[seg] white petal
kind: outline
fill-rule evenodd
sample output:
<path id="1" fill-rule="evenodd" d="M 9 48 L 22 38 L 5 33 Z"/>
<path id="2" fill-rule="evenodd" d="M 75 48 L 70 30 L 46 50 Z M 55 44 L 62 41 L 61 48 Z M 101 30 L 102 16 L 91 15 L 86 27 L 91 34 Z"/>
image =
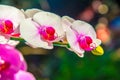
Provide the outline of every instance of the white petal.
<path id="1" fill-rule="evenodd" d="M 0 35 L 0 44 L 8 44 L 12 46 L 16 46 L 19 42 L 20 41 L 11 40 L 7 39 L 3 36 Z"/>
<path id="2" fill-rule="evenodd" d="M 96 47 L 100 45 L 101 44 L 101 40 L 100 39 L 97 39 L 93 40 L 93 44 L 94 42 Z"/>
<path id="3" fill-rule="evenodd" d="M 62 18 L 63 22 L 65 20 L 70 23 L 73 23 L 75 20 L 72 18 L 68 16 L 63 16 Z"/>
<path id="4" fill-rule="evenodd" d="M 21 21 L 22 20 L 25 18 L 24 14 L 18 9 L 14 7 L 5 5 L 0 5 L 0 11 L 1 9 L 0 14 L 0 19 L 7 19 L 12 21 L 14 25 L 15 28 L 17 28 Z"/>
<path id="5" fill-rule="evenodd" d="M 24 11 L 24 13 L 29 19 L 29 17 L 33 17 L 35 13 L 44 11 L 39 9 L 34 8 L 32 9 L 28 9 Z"/>
<path id="6" fill-rule="evenodd" d="M 79 53 L 81 52 L 73 51 L 80 57 L 84 57 L 84 53 Z"/>
<path id="7" fill-rule="evenodd" d="M 73 22 L 72 28 L 75 30 L 80 34 L 82 33 L 83 34 L 88 35 L 92 38 L 95 39 L 96 38 L 96 34 L 94 28 L 89 24 L 83 21 L 77 20 Z"/>
<path id="8" fill-rule="evenodd" d="M 57 15 L 53 13 L 47 12 L 40 12 L 36 13 L 33 17 L 33 20 L 40 24 L 41 25 L 48 26 L 52 26 L 55 30 L 57 33 L 58 37 L 63 36 L 64 35 L 64 31 L 63 30 L 60 16 Z"/>
<path id="9" fill-rule="evenodd" d="M 66 27 L 70 27 L 75 20 L 71 18 L 68 16 L 63 16 L 62 19 L 62 26 L 64 30 L 65 31 L 66 31 Z"/>
<path id="10" fill-rule="evenodd" d="M 23 21 L 22 21 L 20 25 L 20 29 L 21 37 L 24 38 L 27 42 L 35 47 L 40 47 L 48 49 L 52 49 L 53 47 L 53 45 L 50 45 L 49 47 L 48 43 L 40 39 L 40 35 L 39 35 L 37 27 L 35 26 L 31 19 L 27 19 Z"/>
<path id="11" fill-rule="evenodd" d="M 0 35 L 0 44 L 6 44 L 8 40 L 9 39 L 7 39 L 3 36 Z"/>
<path id="12" fill-rule="evenodd" d="M 81 53 L 76 51 L 71 48 L 66 48 L 69 50 L 74 52 L 80 57 L 84 57 L 84 53 Z"/>
<path id="13" fill-rule="evenodd" d="M 12 46 L 15 46 L 19 44 L 19 41 L 11 40 L 10 40 L 6 43 Z"/>
<path id="14" fill-rule="evenodd" d="M 79 43 L 77 41 L 76 35 L 73 30 L 69 27 L 68 28 L 67 26 L 66 33 L 67 40 L 71 48 L 74 52 L 77 52 L 75 53 L 81 57 L 85 56 L 84 55 L 83 52 L 84 54 L 84 50 L 80 48 Z"/>

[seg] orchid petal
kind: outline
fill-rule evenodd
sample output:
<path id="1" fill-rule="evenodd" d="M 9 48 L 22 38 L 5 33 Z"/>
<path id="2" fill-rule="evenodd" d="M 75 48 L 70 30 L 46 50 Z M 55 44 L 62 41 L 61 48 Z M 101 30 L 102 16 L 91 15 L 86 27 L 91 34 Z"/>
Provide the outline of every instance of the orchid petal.
<path id="1" fill-rule="evenodd" d="M 2 71 L 1 76 L 7 75 L 5 76 L 11 76 L 19 70 L 21 69 L 22 70 L 26 71 L 27 67 L 26 63 L 21 53 L 12 46 L 11 46 L 7 44 L 0 44 L 0 57 L 2 60 L 6 62 L 6 67 L 7 69 Z"/>
<path id="2" fill-rule="evenodd" d="M 77 52 L 75 53 L 81 57 L 85 56 L 84 55 L 83 52 L 84 54 L 84 50 L 80 48 L 79 44 L 77 40 L 76 35 L 73 30 L 69 27 L 67 27 L 66 30 L 66 34 L 67 40 L 71 48 L 74 52 Z"/>
<path id="3" fill-rule="evenodd" d="M 62 19 L 62 24 L 64 31 L 66 31 L 66 27 L 73 25 L 72 24 L 75 20 L 71 18 L 68 16 L 63 16 Z"/>
<path id="4" fill-rule="evenodd" d="M 14 80 L 36 80 L 34 76 L 32 76 L 34 75 L 30 73 L 25 71 L 19 70 L 14 76 Z"/>
<path id="5" fill-rule="evenodd" d="M 0 44 L 6 44 L 8 40 L 8 38 L 7 40 L 4 36 L 0 36 Z"/>
<path id="6" fill-rule="evenodd" d="M 15 46 L 20 42 L 18 41 L 6 39 L 4 36 L 0 36 L 0 44 L 8 44 L 12 46 Z"/>
<path id="7" fill-rule="evenodd" d="M 5 5 L 0 5 L 0 11 L 1 9 L 0 15 L 0 19 L 4 19 L 11 20 L 13 22 L 14 26 L 15 30 L 16 29 L 21 21 L 22 20 L 25 18 L 24 14 L 18 9 L 14 7 Z"/>
<path id="8" fill-rule="evenodd" d="M 61 20 L 60 16 L 57 15 L 53 13 L 47 12 L 40 12 L 36 13 L 33 17 L 33 20 L 40 24 L 40 25 L 47 26 L 52 26 L 55 30 L 57 33 L 58 37 L 65 35 L 64 34 L 63 28 L 62 27 Z"/>
<path id="9" fill-rule="evenodd" d="M 96 47 L 100 45 L 101 44 L 101 40 L 99 39 L 94 39 L 93 42 L 93 44 L 94 42 Z"/>
<path id="10" fill-rule="evenodd" d="M 91 25 L 83 21 L 77 20 L 74 22 L 73 21 L 72 28 L 72 29 L 76 31 L 80 34 L 82 33 L 83 35 L 87 35 L 94 39 L 96 38 L 96 34 L 95 31 Z"/>
<path id="11" fill-rule="evenodd" d="M 43 10 L 38 9 L 34 8 L 32 9 L 28 9 L 24 11 L 23 10 L 24 14 L 28 17 L 27 18 L 33 17 L 35 13 L 36 14 L 38 12 L 42 12 Z"/>
<path id="12" fill-rule="evenodd" d="M 8 44 L 12 46 L 17 46 L 15 45 L 19 44 L 19 41 L 11 40 L 7 40 L 9 41 L 5 44 Z"/>

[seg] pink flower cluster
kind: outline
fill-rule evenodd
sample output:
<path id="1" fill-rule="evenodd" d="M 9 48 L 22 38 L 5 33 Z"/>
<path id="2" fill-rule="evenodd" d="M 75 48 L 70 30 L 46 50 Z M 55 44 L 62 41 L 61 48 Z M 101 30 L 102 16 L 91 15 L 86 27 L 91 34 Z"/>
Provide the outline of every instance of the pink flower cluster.
<path id="1" fill-rule="evenodd" d="M 27 66 L 25 61 L 21 53 L 12 46 L 11 46 L 7 44 L 0 44 L 0 80 L 35 80 L 34 76 L 30 73 L 28 72 L 27 71 Z"/>
<path id="2" fill-rule="evenodd" d="M 25 40 L 27 44 L 28 45 L 34 48 L 40 48 L 49 49 L 53 49 L 55 43 L 61 43 L 58 45 L 62 46 L 65 41 L 67 45 L 69 45 L 68 49 L 76 53 L 78 56 L 83 57 L 85 51 L 91 51 L 101 44 L 101 40 L 97 39 L 95 31 L 93 27 L 89 24 L 83 21 L 79 20 L 75 20 L 67 16 L 64 16 L 60 17 L 60 16 L 53 13 L 37 9 L 28 9 L 24 11 L 25 10 L 20 10 L 14 7 L 5 5 L 0 5 L 0 11 L 1 9 L 0 16 L 0 80 L 35 80 L 34 76 L 31 73 L 27 72 L 26 71 L 26 63 L 22 56 L 20 52 L 16 50 L 14 46 L 18 44 L 20 42 L 18 41 L 11 40 L 11 37 L 21 38 Z"/>

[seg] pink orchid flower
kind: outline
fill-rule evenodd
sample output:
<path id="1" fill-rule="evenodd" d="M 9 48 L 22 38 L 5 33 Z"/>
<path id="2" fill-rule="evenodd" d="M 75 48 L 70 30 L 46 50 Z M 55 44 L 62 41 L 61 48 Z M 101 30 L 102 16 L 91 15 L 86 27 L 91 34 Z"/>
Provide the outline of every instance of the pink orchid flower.
<path id="1" fill-rule="evenodd" d="M 74 51 L 78 56 L 83 57 L 84 55 L 83 53 L 86 51 L 90 51 L 94 49 L 99 45 L 101 44 L 101 41 L 100 40 L 96 38 L 96 34 L 95 31 L 91 25 L 83 21 L 77 20 L 75 20 L 67 16 L 63 16 L 62 19 L 64 31 L 66 32 L 66 37 L 68 42 L 70 46 L 70 50 Z"/>
<path id="2" fill-rule="evenodd" d="M 51 49 L 53 48 L 53 44 L 52 43 L 60 40 L 64 35 L 64 33 L 61 22 L 61 18 L 57 15 L 53 13 L 41 11 L 42 12 L 38 12 L 31 18 L 25 19 L 25 20 L 21 22 L 20 27 L 20 29 L 21 37 L 26 40 L 28 44 L 34 47 L 39 47 L 47 49 Z"/>
<path id="3" fill-rule="evenodd" d="M 27 66 L 25 61 L 21 53 L 12 46 L 11 46 L 7 44 L 0 44 L 0 80 L 35 80 L 34 76 L 30 73 L 25 70 L 27 70 Z"/>
<path id="4" fill-rule="evenodd" d="M 25 19 L 25 17 L 23 13 L 18 9 L 14 7 L 5 5 L 0 5 L 0 11 L 1 9 L 0 16 L 0 35 L 3 36 L 4 36 L 9 39 L 11 36 L 19 36 L 20 33 L 19 32 L 18 28 L 21 21 L 21 20 Z"/>

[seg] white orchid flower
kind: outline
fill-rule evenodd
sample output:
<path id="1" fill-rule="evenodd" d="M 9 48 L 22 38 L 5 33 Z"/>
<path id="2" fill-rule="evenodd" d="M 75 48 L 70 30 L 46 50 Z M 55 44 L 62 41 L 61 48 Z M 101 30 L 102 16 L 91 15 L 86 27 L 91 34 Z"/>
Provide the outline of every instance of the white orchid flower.
<path id="1" fill-rule="evenodd" d="M 90 51 L 94 49 L 101 44 L 101 40 L 100 40 L 96 38 L 96 34 L 95 31 L 91 25 L 83 21 L 77 20 L 75 20 L 67 16 L 63 16 L 62 19 L 63 26 L 64 30 L 66 33 L 66 37 L 68 42 L 70 46 L 70 50 L 74 51 L 78 56 L 83 57 L 84 55 L 83 53 L 86 51 Z"/>
<path id="2" fill-rule="evenodd" d="M 32 18 L 25 19 L 25 20 L 21 22 L 20 29 L 21 37 L 27 41 L 27 43 L 31 45 L 31 46 L 44 48 L 47 49 L 51 49 L 53 48 L 53 44 L 51 43 L 58 41 L 63 37 L 64 33 L 62 26 L 61 20 L 60 16 L 57 15 L 53 13 L 47 12 L 41 11 L 43 12 L 39 12 L 35 14 Z"/>
<path id="3" fill-rule="evenodd" d="M 21 21 L 21 20 L 25 19 L 25 17 L 23 13 L 18 9 L 14 7 L 5 5 L 0 5 L 0 11 L 1 9 L 0 16 L 0 35 L 3 36 L 4 36 L 9 39 L 11 36 L 18 36 L 20 34 L 18 28 Z"/>

